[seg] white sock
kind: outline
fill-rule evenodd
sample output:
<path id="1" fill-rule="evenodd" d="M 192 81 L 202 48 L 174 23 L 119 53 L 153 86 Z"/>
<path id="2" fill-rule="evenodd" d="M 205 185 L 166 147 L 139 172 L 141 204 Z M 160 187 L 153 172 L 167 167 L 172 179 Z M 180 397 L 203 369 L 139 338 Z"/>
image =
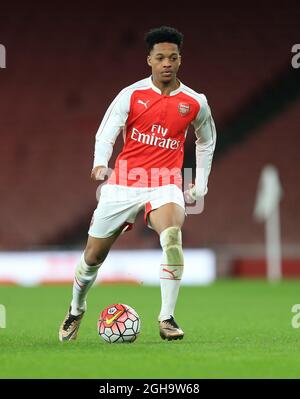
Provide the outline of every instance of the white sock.
<path id="1" fill-rule="evenodd" d="M 90 266 L 86 264 L 84 257 L 84 253 L 83 253 L 79 262 L 75 270 L 75 274 L 73 284 L 73 296 L 71 304 L 71 314 L 76 316 L 80 314 L 84 311 L 86 311 L 87 306 L 86 301 L 87 294 L 96 279 L 98 271 L 102 263 L 98 265 L 94 266 Z"/>
<path id="2" fill-rule="evenodd" d="M 160 273 L 161 295 L 162 301 L 161 310 L 158 318 L 159 322 L 168 319 L 174 315 L 175 308 L 184 267 L 184 261 L 182 247 L 181 231 L 179 227 L 169 227 L 160 234 L 160 241 L 163 251 L 163 255 L 162 262 L 160 266 Z"/>

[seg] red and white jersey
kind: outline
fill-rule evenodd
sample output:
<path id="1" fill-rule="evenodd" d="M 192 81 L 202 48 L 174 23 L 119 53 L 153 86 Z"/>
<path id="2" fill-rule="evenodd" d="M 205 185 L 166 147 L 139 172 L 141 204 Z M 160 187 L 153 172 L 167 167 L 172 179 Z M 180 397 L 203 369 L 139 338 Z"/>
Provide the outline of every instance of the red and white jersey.
<path id="1" fill-rule="evenodd" d="M 102 165 L 107 166 L 113 150 L 113 146 L 118 135 L 122 130 L 124 141 L 124 146 L 115 163 L 114 172 L 109 179 L 108 183 L 139 187 L 153 187 L 168 184 L 176 184 L 181 187 L 181 170 L 183 162 L 185 139 L 189 125 L 193 124 L 197 138 L 198 149 L 196 153 L 197 167 L 206 168 L 205 179 L 205 188 L 210 170 L 215 143 L 215 129 L 206 97 L 202 94 L 197 93 L 180 82 L 179 87 L 168 95 L 163 95 L 160 90 L 152 83 L 152 78 L 148 77 L 127 87 L 120 92 L 109 107 L 102 121 L 96 136 L 94 167 Z"/>

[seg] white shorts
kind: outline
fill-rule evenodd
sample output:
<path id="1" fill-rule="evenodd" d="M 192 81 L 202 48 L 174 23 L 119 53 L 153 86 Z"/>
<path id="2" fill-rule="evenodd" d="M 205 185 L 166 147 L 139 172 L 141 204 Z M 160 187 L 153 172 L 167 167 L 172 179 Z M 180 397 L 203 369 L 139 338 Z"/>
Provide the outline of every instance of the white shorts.
<path id="1" fill-rule="evenodd" d="M 132 228 L 138 213 L 142 210 L 144 211 L 144 219 L 148 227 L 152 228 L 149 223 L 147 216 L 151 211 L 160 207 L 168 203 L 175 203 L 185 209 L 184 197 L 182 192 L 179 187 L 173 184 L 156 187 L 134 187 L 109 184 L 102 185 L 100 197 L 97 208 L 94 212 L 88 234 L 93 237 L 98 238 L 105 238 L 110 236 L 117 232 L 121 226 L 124 233 Z"/>

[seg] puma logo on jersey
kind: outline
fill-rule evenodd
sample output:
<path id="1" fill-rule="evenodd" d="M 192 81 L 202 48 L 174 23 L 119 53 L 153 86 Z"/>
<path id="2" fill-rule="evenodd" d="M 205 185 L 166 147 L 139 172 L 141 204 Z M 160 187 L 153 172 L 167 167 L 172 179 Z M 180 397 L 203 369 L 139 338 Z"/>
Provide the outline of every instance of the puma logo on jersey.
<path id="1" fill-rule="evenodd" d="M 148 100 L 145 102 L 139 99 L 137 102 L 138 103 L 144 105 L 147 110 L 148 106 L 149 105 L 147 105 L 150 100 Z"/>

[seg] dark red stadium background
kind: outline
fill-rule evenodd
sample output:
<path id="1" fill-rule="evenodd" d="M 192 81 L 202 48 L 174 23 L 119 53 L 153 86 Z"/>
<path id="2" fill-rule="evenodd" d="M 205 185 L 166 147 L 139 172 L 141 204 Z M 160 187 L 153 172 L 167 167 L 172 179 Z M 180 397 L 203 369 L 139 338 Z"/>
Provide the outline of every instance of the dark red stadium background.
<path id="1" fill-rule="evenodd" d="M 82 247 L 96 201 L 96 186 L 89 178 L 92 165 L 94 137 L 104 112 L 116 94 L 124 87 L 150 74 L 146 61 L 146 48 L 142 37 L 147 30 L 164 24 L 173 26 L 184 33 L 183 63 L 179 76 L 185 84 L 207 95 L 218 130 L 217 148 L 203 215 L 188 216 L 184 230 L 184 247 L 207 247 L 216 250 L 219 276 L 230 273 L 245 274 L 255 271 L 261 276 L 264 269 L 264 227 L 253 219 L 253 211 L 259 175 L 264 165 L 270 163 L 278 168 L 284 194 L 281 204 L 281 230 L 284 264 L 295 275 L 300 274 L 300 198 L 299 175 L 300 121 L 300 69 L 294 69 L 291 64 L 293 44 L 299 43 L 300 5 L 295 2 L 248 2 L 246 6 L 203 2 L 126 2 L 118 3 L 34 2 L 5 2 L 0 5 L 0 43 L 6 47 L 6 68 L 0 71 L 0 250 L 22 250 L 55 247 Z M 120 240 L 114 248 L 158 248 L 158 238 L 144 227 L 141 215 L 133 230 Z M 184 166 L 194 166 L 194 135 L 191 130 L 187 143 Z M 120 137 L 113 159 L 123 144 Z"/>

